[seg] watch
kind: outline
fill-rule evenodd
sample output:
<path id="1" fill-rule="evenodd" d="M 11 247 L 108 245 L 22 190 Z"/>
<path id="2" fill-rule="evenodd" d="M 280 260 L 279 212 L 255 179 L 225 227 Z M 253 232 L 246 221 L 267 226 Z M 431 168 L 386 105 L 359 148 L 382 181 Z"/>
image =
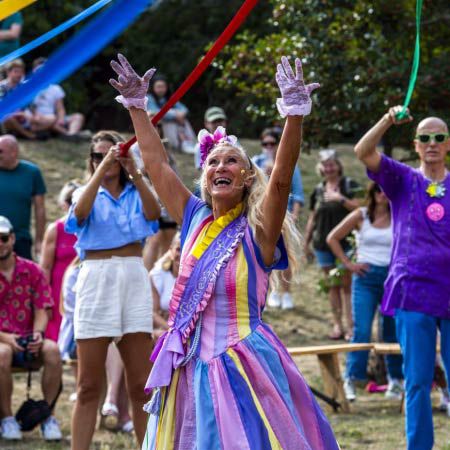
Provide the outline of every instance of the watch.
<path id="1" fill-rule="evenodd" d="M 135 175 L 128 174 L 128 177 L 130 181 L 134 183 L 136 181 L 140 179 L 142 179 L 143 175 L 141 170 L 139 169 L 137 169 Z"/>

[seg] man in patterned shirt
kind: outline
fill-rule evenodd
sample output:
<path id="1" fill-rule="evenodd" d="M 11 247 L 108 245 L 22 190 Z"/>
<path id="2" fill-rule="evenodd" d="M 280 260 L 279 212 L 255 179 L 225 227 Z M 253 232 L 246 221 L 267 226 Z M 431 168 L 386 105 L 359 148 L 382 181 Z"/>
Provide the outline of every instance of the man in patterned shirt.
<path id="1" fill-rule="evenodd" d="M 57 397 L 62 377 L 62 365 L 58 347 L 55 342 L 43 338 L 48 320 L 48 313 L 53 303 L 50 288 L 42 271 L 36 263 L 17 256 L 13 251 L 15 237 L 11 223 L 6 217 L 0 215 L 0 393 L 0 408 L 1 430 L 3 439 L 12 440 L 20 440 L 22 436 L 19 425 L 13 416 L 11 407 L 12 385 L 11 367 L 24 367 L 32 359 L 44 366 L 42 378 L 42 389 L 45 400 L 50 404 Z M 47 440 L 60 440 L 62 436 L 55 418 L 52 416 L 42 424 L 43 437 Z"/>

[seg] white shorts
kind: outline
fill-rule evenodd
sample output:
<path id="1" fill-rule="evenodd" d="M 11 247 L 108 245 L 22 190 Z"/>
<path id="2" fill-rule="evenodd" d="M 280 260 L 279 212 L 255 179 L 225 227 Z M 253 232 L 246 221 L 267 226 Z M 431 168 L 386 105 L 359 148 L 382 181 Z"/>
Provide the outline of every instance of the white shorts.
<path id="1" fill-rule="evenodd" d="M 74 329 L 75 339 L 84 339 L 102 337 L 109 337 L 120 339 L 124 334 L 140 332 L 151 333 L 153 329 L 153 305 L 149 278 L 141 257 L 113 257 L 109 259 L 83 261 L 75 287 L 76 297 L 74 320 Z"/>

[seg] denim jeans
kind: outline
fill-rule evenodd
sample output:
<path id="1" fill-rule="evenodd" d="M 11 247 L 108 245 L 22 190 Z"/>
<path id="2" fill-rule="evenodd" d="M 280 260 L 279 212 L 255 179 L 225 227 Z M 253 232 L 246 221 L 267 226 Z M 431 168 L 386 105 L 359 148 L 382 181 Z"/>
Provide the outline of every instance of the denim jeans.
<path id="1" fill-rule="evenodd" d="M 365 343 L 371 341 L 372 326 L 375 314 L 379 308 L 383 294 L 383 288 L 384 282 L 387 276 L 388 267 L 382 266 L 369 265 L 369 268 L 365 275 L 361 276 L 354 274 L 352 278 L 352 309 L 354 326 L 353 331 L 352 343 Z M 348 352 L 346 364 L 346 377 L 355 380 L 363 380 L 367 379 L 367 375 L 368 351 Z M 380 323 L 383 342 L 397 343 L 395 328 L 395 322 L 393 318 L 388 316 L 384 316 L 380 314 Z M 399 379 L 403 378 L 402 369 L 402 357 L 395 355 L 386 356 L 386 364 L 389 377 Z"/>
<path id="2" fill-rule="evenodd" d="M 441 354 L 448 380 L 450 372 L 450 320 L 444 320 L 422 313 L 398 309 L 395 315 L 397 333 L 404 358 L 404 365 L 406 400 L 406 422 L 407 450 L 431 450 L 433 446 L 433 426 L 432 417 L 431 390 L 434 374 L 436 355 L 436 344 L 437 328 L 440 327 L 441 337 Z"/>

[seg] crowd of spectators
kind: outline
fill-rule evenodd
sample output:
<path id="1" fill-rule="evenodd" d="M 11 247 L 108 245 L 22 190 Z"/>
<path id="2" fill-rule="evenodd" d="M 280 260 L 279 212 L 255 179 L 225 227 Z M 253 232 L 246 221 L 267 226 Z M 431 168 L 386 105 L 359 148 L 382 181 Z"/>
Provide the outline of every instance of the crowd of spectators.
<path id="1" fill-rule="evenodd" d="M 146 417 L 143 411 L 145 380 L 150 368 L 151 338 L 161 336 L 168 328 L 169 301 L 180 267 L 181 241 L 177 223 L 159 203 L 144 172 L 137 146 L 132 151 L 133 157 L 120 157 L 118 146 L 125 139 L 115 131 L 102 131 L 94 135 L 84 129 L 85 117 L 79 112 L 67 114 L 63 87 L 51 83 L 37 95 L 30 105 L 9 115 L 1 124 L 0 149 L 0 348 L 0 429 L 3 439 L 18 440 L 22 438 L 20 426 L 12 413 L 13 368 L 42 368 L 42 395 L 53 412 L 41 424 L 43 437 L 48 440 L 61 440 L 62 434 L 54 414 L 62 383 L 62 362 L 77 360 L 77 391 L 70 396 L 75 403 L 72 424 L 72 436 L 74 448 L 87 448 L 94 432 L 98 406 L 102 400 L 101 425 L 110 430 L 135 432 L 141 442 L 144 438 Z M 389 202 L 379 184 L 370 183 L 364 203 L 361 194 L 364 190 L 357 182 L 344 174 L 344 167 L 335 150 L 327 149 L 319 151 L 317 175 L 320 179 L 309 197 L 309 214 L 305 210 L 305 198 L 300 167 L 296 166 L 290 189 L 288 210 L 297 225 L 302 215 L 307 215 L 304 249 L 308 261 L 315 260 L 327 283 L 332 319 L 328 338 L 356 343 L 371 342 L 374 318 L 379 310 L 391 259 L 392 227 Z M 45 182 L 39 166 L 20 158 L 19 139 L 41 139 L 56 137 L 76 141 L 91 139 L 87 182 L 69 181 L 62 188 L 58 199 L 61 217 L 46 227 Z M 161 120 L 160 133 L 165 139 L 169 157 L 174 162 L 174 151 L 193 155 L 195 168 L 200 168 L 200 149 L 189 121 L 187 107 L 179 102 Z M 348 400 L 356 401 L 356 384 L 367 379 L 368 352 L 354 352 L 347 355 L 344 389 Z M 271 126 L 262 131 L 260 138 L 261 152 L 253 157 L 251 163 L 260 168 L 270 178 L 281 136 L 278 128 Z M 0 57 L 18 48 L 23 18 L 18 13 L 0 22 Z M 294 309 L 295 305 L 290 272 L 287 268 L 279 285 L 273 285 L 267 300 L 268 308 Z M 14 60 L 7 65 L 0 86 L 0 101 L 5 101 L 11 93 L 27 79 L 24 61 Z M 147 99 L 148 115 L 154 117 L 170 97 L 169 83 L 164 76 L 153 77 Z M 388 356 L 386 360 L 388 383 L 386 394 L 388 398 L 401 398 L 403 394 L 402 356 Z M 204 127 L 211 133 L 231 122 L 221 106 L 211 106 L 204 112 Z M 380 340 L 397 343 L 394 319 L 379 314 Z M 448 390 L 444 383 L 441 402 L 450 412 Z M 40 69 L 47 60 L 41 57 L 33 61 L 31 73 Z M 101 396 L 105 377 L 107 381 L 106 398 Z M 338 272 L 338 283 L 329 281 Z"/>

